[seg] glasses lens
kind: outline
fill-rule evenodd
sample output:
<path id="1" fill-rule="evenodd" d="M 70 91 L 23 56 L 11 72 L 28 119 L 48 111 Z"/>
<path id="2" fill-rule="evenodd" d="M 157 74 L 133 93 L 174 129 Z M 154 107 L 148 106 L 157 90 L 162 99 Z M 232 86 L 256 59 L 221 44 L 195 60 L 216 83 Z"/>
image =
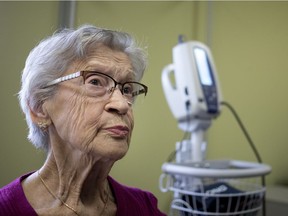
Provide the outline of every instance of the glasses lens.
<path id="1" fill-rule="evenodd" d="M 101 97 L 101 99 L 108 99 L 111 94 L 114 90 L 117 85 L 115 81 L 110 77 L 104 74 L 96 72 L 88 72 L 88 70 L 84 77 L 86 93 L 90 96 L 95 97 Z M 118 87 L 119 87 L 123 95 L 127 101 L 133 103 L 134 105 L 137 100 L 137 104 L 144 101 L 144 98 L 147 92 L 146 87 L 140 83 L 136 82 L 126 82 L 121 86 L 120 82 Z"/>
<path id="2" fill-rule="evenodd" d="M 146 94 L 146 90 L 144 86 L 142 84 L 135 82 L 128 82 L 123 85 L 123 87 L 122 92 L 124 96 L 129 102 L 134 103 L 137 97 L 137 101 L 143 101 Z"/>
<path id="3" fill-rule="evenodd" d="M 91 73 L 87 73 L 85 77 L 85 85 L 88 95 L 96 97 L 102 97 L 106 95 L 109 96 L 108 92 L 114 88 L 114 81 L 109 77 L 101 74 L 90 72 Z"/>

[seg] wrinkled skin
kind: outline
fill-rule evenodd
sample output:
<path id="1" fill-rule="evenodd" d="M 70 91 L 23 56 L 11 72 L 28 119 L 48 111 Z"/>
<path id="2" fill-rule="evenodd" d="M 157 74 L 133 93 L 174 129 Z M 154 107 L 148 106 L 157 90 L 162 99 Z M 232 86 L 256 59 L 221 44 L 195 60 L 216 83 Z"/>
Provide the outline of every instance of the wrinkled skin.
<path id="1" fill-rule="evenodd" d="M 59 88 L 59 92 L 52 99 L 50 103 L 46 106 L 56 131 L 60 138 L 65 141 L 66 145 L 70 145 L 88 154 L 94 154 L 97 156 L 109 151 L 110 157 L 120 158 L 127 152 L 133 128 L 133 116 L 132 109 L 122 96 L 119 90 L 115 90 L 109 100 L 104 101 L 99 98 L 90 97 L 85 94 L 85 89 L 82 84 L 84 79 L 80 78 L 68 82 L 63 82 Z M 105 49 L 101 52 L 97 52 L 94 57 L 89 58 L 88 63 L 80 64 L 70 72 L 66 74 L 72 73 L 78 70 L 94 70 L 105 73 L 111 76 L 119 82 L 127 81 L 133 77 L 129 60 L 126 55 L 117 53 L 120 56 L 115 56 L 111 60 L 111 54 Z M 126 136 L 122 137 L 112 133 L 106 129 L 116 125 L 128 127 L 129 132 Z"/>

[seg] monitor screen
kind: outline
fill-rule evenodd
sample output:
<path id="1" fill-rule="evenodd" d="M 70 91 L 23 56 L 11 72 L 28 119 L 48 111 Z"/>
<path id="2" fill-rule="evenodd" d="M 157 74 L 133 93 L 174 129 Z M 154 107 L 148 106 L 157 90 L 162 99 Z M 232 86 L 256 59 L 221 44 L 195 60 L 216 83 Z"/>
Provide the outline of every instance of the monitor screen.
<path id="1" fill-rule="evenodd" d="M 209 86 L 213 84 L 211 74 L 212 74 L 210 65 L 209 64 L 208 58 L 207 58 L 205 50 L 202 49 L 198 47 L 197 47 L 193 49 L 195 50 L 194 51 L 196 63 L 198 69 L 199 77 L 200 75 L 200 80 L 203 85 L 209 85 Z"/>

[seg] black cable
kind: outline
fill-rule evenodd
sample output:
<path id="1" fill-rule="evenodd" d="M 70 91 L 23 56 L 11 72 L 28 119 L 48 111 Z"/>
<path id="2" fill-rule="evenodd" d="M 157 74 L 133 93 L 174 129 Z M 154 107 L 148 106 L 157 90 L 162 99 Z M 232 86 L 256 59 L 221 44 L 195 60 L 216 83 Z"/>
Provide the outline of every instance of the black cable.
<path id="1" fill-rule="evenodd" d="M 220 104 L 226 106 L 232 113 L 234 116 L 237 122 L 245 136 L 253 151 L 257 159 L 258 163 L 262 163 L 262 160 L 260 155 L 253 141 L 241 120 L 234 108 L 227 102 L 224 101 Z M 266 216 L 266 205 L 265 192 L 264 194 L 262 204 L 263 204 L 262 208 L 263 214 L 263 216 Z M 265 177 L 266 176 L 261 176 L 262 186 L 264 187 L 266 186 Z"/>
<path id="2" fill-rule="evenodd" d="M 257 150 L 256 145 L 255 147 L 254 143 L 251 138 L 245 127 L 237 113 L 233 107 L 227 102 L 223 101 L 222 103 L 221 101 L 221 105 L 223 105 L 227 107 L 231 111 L 240 127 L 244 134 L 254 153 L 256 157 L 258 162 L 261 163 L 262 163 L 262 160 L 258 151 Z"/>

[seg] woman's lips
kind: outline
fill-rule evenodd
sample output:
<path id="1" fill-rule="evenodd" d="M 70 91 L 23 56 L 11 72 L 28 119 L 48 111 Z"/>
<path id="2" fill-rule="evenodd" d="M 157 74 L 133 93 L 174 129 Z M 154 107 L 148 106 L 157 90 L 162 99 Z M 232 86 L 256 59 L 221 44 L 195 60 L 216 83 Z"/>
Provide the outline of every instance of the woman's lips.
<path id="1" fill-rule="evenodd" d="M 106 130 L 113 134 L 114 135 L 121 137 L 126 137 L 129 133 L 129 128 L 125 126 L 117 125 L 116 126 L 108 127 L 104 129 Z"/>

